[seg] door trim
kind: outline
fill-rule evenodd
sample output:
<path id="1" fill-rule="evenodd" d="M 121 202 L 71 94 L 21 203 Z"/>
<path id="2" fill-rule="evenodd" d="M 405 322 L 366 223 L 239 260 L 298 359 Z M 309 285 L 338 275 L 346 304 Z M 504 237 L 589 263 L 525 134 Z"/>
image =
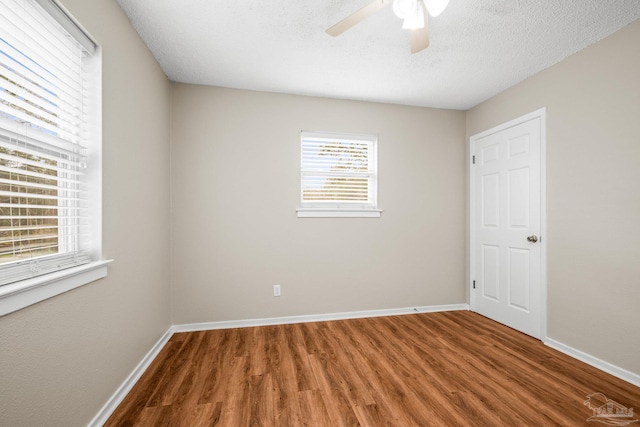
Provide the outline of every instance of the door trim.
<path id="1" fill-rule="evenodd" d="M 475 268 L 476 258 L 474 249 L 475 245 L 475 195 L 474 167 L 472 159 L 474 158 L 476 141 L 482 138 L 534 119 L 540 118 L 540 200 L 540 248 L 541 252 L 540 267 L 540 335 L 539 340 L 547 341 L 547 245 L 549 238 L 547 231 L 546 200 L 546 107 L 539 109 L 477 134 L 473 135 L 469 138 L 469 167 L 468 171 L 469 177 L 469 245 L 468 249 L 469 259 L 469 284 L 468 282 L 470 310 L 475 312 L 475 293 L 473 287 L 476 272 Z"/>

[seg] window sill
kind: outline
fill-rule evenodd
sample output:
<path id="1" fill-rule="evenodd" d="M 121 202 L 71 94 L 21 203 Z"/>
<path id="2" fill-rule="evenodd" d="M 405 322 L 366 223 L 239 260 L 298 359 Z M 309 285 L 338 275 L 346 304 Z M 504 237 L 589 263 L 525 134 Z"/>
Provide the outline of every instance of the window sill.
<path id="1" fill-rule="evenodd" d="M 107 276 L 107 266 L 112 260 L 106 261 L 98 261 L 72 268 L 67 269 L 6 285 L 0 287 L 0 317 L 39 302 L 87 284 Z"/>
<path id="2" fill-rule="evenodd" d="M 297 214 L 298 218 L 326 218 L 330 217 L 337 218 L 380 218 L 382 210 L 378 209 L 356 209 L 358 208 L 351 209 L 319 208 L 297 208 Z"/>

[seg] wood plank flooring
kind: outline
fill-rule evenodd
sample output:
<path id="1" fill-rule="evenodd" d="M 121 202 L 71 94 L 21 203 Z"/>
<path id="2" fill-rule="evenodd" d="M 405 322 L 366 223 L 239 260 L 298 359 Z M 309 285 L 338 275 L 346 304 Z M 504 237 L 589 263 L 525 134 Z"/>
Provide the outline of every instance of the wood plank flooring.
<path id="1" fill-rule="evenodd" d="M 640 410 L 640 388 L 609 375 L 547 347 L 538 341 L 474 313 L 459 311 L 364 319 L 209 331 L 175 334 L 105 425 L 116 426 L 397 426 L 590 426 L 599 424 L 585 421 L 593 414 L 583 403 L 588 395 L 598 391 L 622 405 Z"/>

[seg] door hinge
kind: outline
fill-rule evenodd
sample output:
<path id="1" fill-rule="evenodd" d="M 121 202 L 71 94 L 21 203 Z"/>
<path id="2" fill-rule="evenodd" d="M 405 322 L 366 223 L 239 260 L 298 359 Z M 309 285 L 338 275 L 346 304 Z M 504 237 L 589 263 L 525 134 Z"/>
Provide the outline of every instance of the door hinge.
<path id="1" fill-rule="evenodd" d="M 473 280 L 473 289 L 477 288 L 476 287 L 476 282 L 477 281 Z"/>
<path id="2" fill-rule="evenodd" d="M 475 155 L 473 155 L 472 158 L 472 163 L 475 164 L 476 163 L 475 159 Z"/>

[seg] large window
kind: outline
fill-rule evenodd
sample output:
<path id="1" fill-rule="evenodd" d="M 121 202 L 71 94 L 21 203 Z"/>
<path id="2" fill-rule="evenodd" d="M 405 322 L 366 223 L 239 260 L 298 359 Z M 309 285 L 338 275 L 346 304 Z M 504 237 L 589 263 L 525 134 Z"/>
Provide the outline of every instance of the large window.
<path id="1" fill-rule="evenodd" d="M 379 217 L 381 212 L 377 207 L 377 137 L 373 135 L 352 135 L 312 132 L 301 132 L 301 198 L 298 217 Z"/>
<path id="2" fill-rule="evenodd" d="M 86 265 L 99 257 L 99 230 L 96 195 L 99 191 L 99 140 L 96 101 L 95 45 L 63 10 L 59 4 L 51 0 L 1 0 L 0 5 L 0 289 L 36 277 Z"/>

